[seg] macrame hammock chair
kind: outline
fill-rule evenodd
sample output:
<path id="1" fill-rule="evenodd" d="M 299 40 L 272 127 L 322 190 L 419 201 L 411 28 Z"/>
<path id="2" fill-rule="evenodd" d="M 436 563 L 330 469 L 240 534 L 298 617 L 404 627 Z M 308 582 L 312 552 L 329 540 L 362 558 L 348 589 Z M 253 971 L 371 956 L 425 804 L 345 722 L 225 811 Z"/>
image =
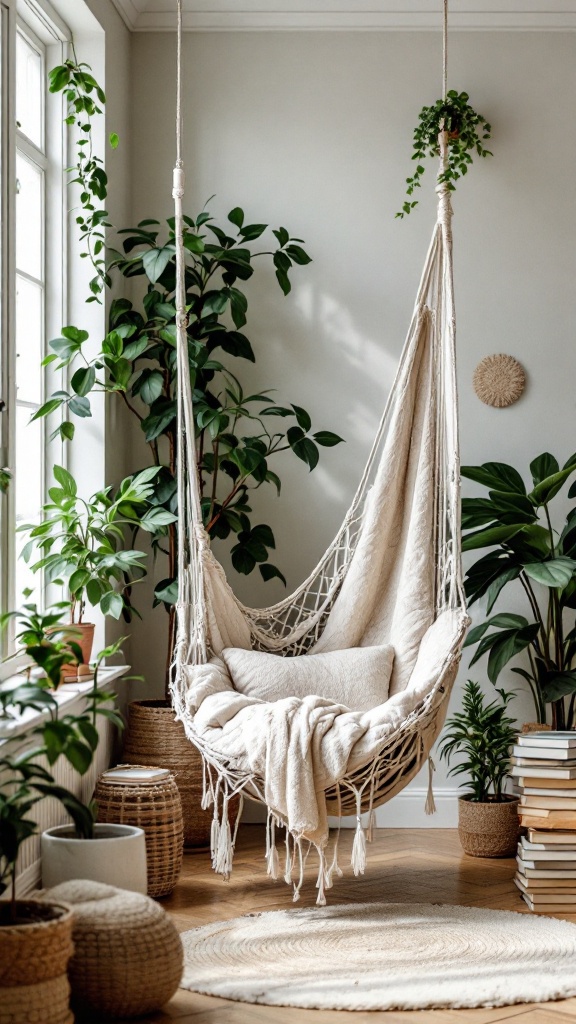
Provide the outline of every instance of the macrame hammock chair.
<path id="1" fill-rule="evenodd" d="M 176 215 L 179 504 L 177 642 L 171 693 L 176 716 L 204 758 L 204 809 L 213 806 L 212 864 L 224 877 L 230 875 L 237 828 L 231 833 L 228 816 L 230 798 L 239 794 L 268 806 L 266 859 L 269 874 L 294 885 L 294 900 L 299 897 L 307 854 L 315 846 L 319 856 L 317 903 L 323 904 L 334 874 L 343 874 L 338 863 L 339 827 L 334 842 L 329 837 L 328 814 L 357 816 L 351 863 L 355 875 L 363 873 L 375 809 L 399 793 L 423 766 L 443 724 L 467 626 L 459 550 L 460 511 L 454 307 L 450 194 L 444 182 L 437 182 L 438 213 L 399 367 L 360 483 L 339 530 L 315 569 L 293 594 L 267 608 L 248 608 L 234 595 L 202 524 L 188 351 L 183 239 L 182 84 L 182 0 L 178 0 L 177 160 L 173 188 Z M 276 658 L 296 658 L 314 673 L 315 655 L 344 651 L 348 665 L 374 645 L 392 645 L 394 659 L 385 702 L 362 713 L 314 695 L 267 702 L 241 692 L 225 661 L 231 650 L 252 651 L 266 673 L 273 672 Z M 276 845 L 276 828 L 285 827 L 285 866 L 281 870 Z M 441 169 L 447 165 L 447 137 L 440 133 Z M 446 4 L 444 11 L 444 96 L 446 92 Z M 434 810 L 430 789 L 427 811 Z"/>

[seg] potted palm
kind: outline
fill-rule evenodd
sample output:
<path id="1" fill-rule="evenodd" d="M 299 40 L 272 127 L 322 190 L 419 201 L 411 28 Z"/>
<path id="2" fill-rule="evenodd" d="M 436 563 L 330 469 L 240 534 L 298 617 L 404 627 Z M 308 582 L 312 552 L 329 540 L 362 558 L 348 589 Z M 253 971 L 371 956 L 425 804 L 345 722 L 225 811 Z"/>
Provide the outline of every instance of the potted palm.
<path id="1" fill-rule="evenodd" d="M 149 532 L 157 529 L 159 517 L 165 523 L 171 523 L 176 517 L 166 510 L 151 506 L 150 499 L 154 492 L 153 481 L 159 470 L 152 467 L 122 481 L 115 494 L 110 487 L 97 492 L 87 501 L 78 494 L 76 482 L 70 473 L 61 466 L 54 466 L 55 485 L 49 489 L 50 502 L 43 507 L 41 521 L 37 524 L 27 524 L 18 528 L 29 536 L 20 556 L 29 563 L 38 553 L 42 556 L 31 565 L 33 572 L 44 571 L 48 582 L 65 581 L 68 592 L 70 627 L 67 637 L 79 645 L 82 653 L 81 663 L 85 666 L 90 662 L 95 625 L 85 621 L 86 603 L 100 608 L 101 612 L 118 619 L 123 612 L 128 619 L 131 608 L 130 596 L 133 585 L 146 574 L 142 563 L 146 554 L 126 544 L 126 533 L 141 529 Z M 62 670 L 65 677 L 74 677 L 83 670 L 74 665 L 65 665 Z"/>
<path id="2" fill-rule="evenodd" d="M 505 857 L 515 853 L 519 833 L 518 798 L 507 794 L 505 788 L 510 766 L 510 752 L 518 731 L 514 720 L 507 715 L 507 708 L 514 695 L 498 689 L 499 699 L 488 704 L 478 683 L 468 680 L 464 690 L 461 712 L 457 712 L 447 721 L 439 755 L 450 764 L 453 756 L 459 757 L 458 763 L 450 767 L 449 775 L 466 775 L 468 780 L 461 785 L 469 787 L 469 792 L 459 798 L 459 838 L 465 852 L 475 857 Z"/>
<path id="3" fill-rule="evenodd" d="M 53 1024 L 72 1024 L 73 1018 L 70 1012 L 67 964 L 72 952 L 72 913 L 65 903 L 16 898 L 18 855 L 25 841 L 39 831 L 33 810 L 46 796 L 57 800 L 80 830 L 88 828 L 92 817 L 89 808 L 70 791 L 55 781 L 50 767 L 62 756 L 78 771 L 86 772 L 93 758 L 94 744 L 86 738 L 85 716 L 59 715 L 57 702 L 50 688 L 50 676 L 58 679 L 62 662 L 78 657 L 64 640 L 50 638 L 45 632 L 39 646 L 34 635 L 24 649 L 29 661 L 48 674 L 38 681 L 25 681 L 0 688 L 0 724 L 9 725 L 19 716 L 40 713 L 44 716 L 41 722 L 18 734 L 18 744 L 8 739 L 0 743 L 0 894 L 9 893 L 9 899 L 0 901 L 0 999 L 3 1017 L 15 1024 L 28 1024 L 32 1018 L 46 1020 Z M 55 625 L 50 612 L 44 626 Z M 50 1008 L 46 1007 L 47 987 L 50 992 Z M 41 615 L 33 608 L 37 626 Z M 4 615 L 1 622 L 6 623 L 10 615 Z"/>

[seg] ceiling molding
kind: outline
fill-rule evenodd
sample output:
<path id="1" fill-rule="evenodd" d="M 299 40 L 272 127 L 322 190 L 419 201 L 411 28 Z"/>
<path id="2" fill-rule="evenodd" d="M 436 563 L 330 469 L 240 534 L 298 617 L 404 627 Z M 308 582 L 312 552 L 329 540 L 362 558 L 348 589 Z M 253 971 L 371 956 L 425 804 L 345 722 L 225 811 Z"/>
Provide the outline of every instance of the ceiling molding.
<path id="1" fill-rule="evenodd" d="M 236 31 L 406 31 L 441 30 L 440 0 L 364 0 L 364 10 L 353 0 L 273 0 L 266 3 L 255 0 L 185 0 L 183 23 L 186 31 L 207 32 Z M 450 29 L 470 31 L 557 31 L 576 30 L 576 0 L 490 0 L 489 5 L 481 0 L 461 0 L 454 2 L 450 18 Z M 112 0 L 130 30 L 141 32 L 175 31 L 176 0 Z"/>

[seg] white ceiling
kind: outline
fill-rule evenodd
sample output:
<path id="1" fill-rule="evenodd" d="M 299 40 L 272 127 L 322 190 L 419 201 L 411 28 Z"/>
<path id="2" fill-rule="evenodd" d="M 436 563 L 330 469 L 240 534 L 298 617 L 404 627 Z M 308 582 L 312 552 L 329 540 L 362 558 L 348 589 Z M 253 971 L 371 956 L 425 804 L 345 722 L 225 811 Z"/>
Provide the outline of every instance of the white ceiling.
<path id="1" fill-rule="evenodd" d="M 441 0 L 184 0 L 184 27 L 191 31 L 325 30 L 425 30 L 441 28 Z M 576 30 L 576 0 L 450 0 L 450 24 L 453 29 L 476 30 Z M 136 31 L 174 31 L 176 20 L 176 0 L 112 0 L 129 28 Z"/>

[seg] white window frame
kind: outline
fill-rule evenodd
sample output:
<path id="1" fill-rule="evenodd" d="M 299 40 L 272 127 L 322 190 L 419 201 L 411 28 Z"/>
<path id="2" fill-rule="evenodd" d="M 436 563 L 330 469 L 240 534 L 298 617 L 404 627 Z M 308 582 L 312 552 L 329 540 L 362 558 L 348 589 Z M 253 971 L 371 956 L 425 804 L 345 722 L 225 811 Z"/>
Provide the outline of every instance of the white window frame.
<path id="1" fill-rule="evenodd" d="M 0 398 L 6 405 L 0 416 L 0 461 L 16 475 L 19 469 L 15 464 L 16 368 L 15 307 L 16 283 L 15 218 L 17 152 L 44 170 L 43 253 L 44 261 L 43 283 L 45 300 L 43 321 L 45 343 L 57 336 L 68 321 L 68 218 L 65 169 L 68 165 L 68 141 L 63 119 L 65 115 L 65 101 L 62 94 L 51 95 L 47 89 L 44 116 L 44 152 L 40 151 L 17 127 L 15 95 L 17 31 L 21 31 L 35 47 L 43 50 L 46 71 L 68 57 L 70 32 L 48 0 L 0 0 L 0 13 L 2 24 L 0 64 L 1 86 L 0 128 L 1 238 L 0 279 L 5 302 L 0 308 Z M 0 607 L 2 611 L 14 608 L 21 596 L 15 594 L 15 570 L 20 544 L 15 532 L 14 481 L 0 500 Z M 44 483 L 51 478 L 51 467 L 58 462 L 63 463 L 62 443 L 46 441 L 60 420 L 56 416 L 44 421 Z M 65 371 L 55 374 L 49 367 L 44 376 L 42 397 L 66 385 Z M 5 655 L 13 640 L 8 632 L 0 642 L 0 651 Z"/>

